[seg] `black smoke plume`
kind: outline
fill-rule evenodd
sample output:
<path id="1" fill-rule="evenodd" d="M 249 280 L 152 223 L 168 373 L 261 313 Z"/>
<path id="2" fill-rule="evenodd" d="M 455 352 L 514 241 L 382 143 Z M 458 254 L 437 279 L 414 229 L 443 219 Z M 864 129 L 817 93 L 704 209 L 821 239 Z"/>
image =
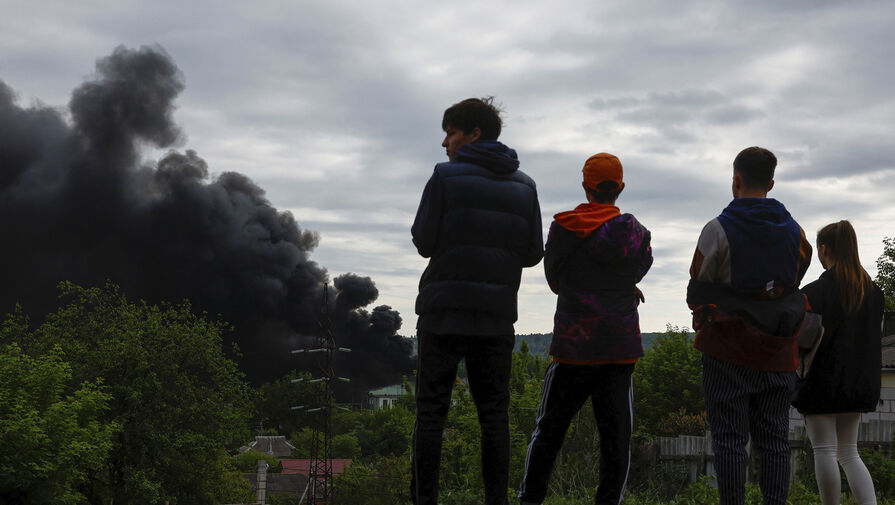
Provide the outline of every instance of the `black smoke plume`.
<path id="1" fill-rule="evenodd" d="M 273 379 L 300 365 L 287 351 L 312 344 L 319 331 L 323 283 L 329 281 L 327 271 L 309 258 L 319 239 L 315 233 L 301 229 L 289 212 L 278 212 L 265 198 L 265 192 L 242 174 L 229 172 L 210 179 L 208 165 L 194 151 L 170 151 L 157 164 L 140 159 L 141 146 L 170 148 L 184 139 L 173 119 L 174 101 L 184 87 L 182 74 L 162 48 L 155 46 L 134 50 L 121 47 L 96 63 L 96 76 L 73 91 L 69 106 L 70 117 L 45 106 L 20 107 L 11 89 L 0 80 L 0 274 L 0 313 L 9 312 L 18 301 L 29 314 L 42 314 L 55 308 L 58 281 L 67 280 L 86 286 L 102 285 L 109 278 L 129 294 L 152 302 L 190 300 L 195 308 L 221 315 L 235 327 L 235 338 L 243 354 L 242 365 L 249 378 L 256 382 Z M 347 273 L 332 280 L 329 308 L 337 344 L 354 351 L 338 360 L 337 374 L 353 378 L 354 390 L 394 383 L 413 369 L 411 343 L 396 334 L 402 318 L 387 305 L 364 311 L 379 295 L 371 279 Z"/>

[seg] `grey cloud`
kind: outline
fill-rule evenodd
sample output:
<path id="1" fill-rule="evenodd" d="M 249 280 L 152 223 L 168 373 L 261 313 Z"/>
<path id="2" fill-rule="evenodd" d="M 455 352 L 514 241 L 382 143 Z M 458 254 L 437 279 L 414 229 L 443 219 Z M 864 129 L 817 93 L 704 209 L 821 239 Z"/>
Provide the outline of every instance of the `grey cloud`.
<path id="1" fill-rule="evenodd" d="M 765 116 L 764 112 L 760 110 L 740 105 L 724 105 L 707 112 L 707 117 L 712 124 L 729 125 L 748 122 Z"/>
<path id="2" fill-rule="evenodd" d="M 619 97 L 608 99 L 597 98 L 591 101 L 588 105 L 591 108 L 599 110 L 627 109 L 641 104 L 642 100 L 629 96 L 624 97 Z"/>
<path id="3" fill-rule="evenodd" d="M 764 115 L 762 111 L 736 103 L 736 99 L 728 97 L 714 89 L 685 89 L 680 91 L 650 92 L 639 98 L 630 96 L 617 97 L 609 99 L 597 99 L 589 103 L 592 108 L 600 110 L 616 111 L 616 119 L 631 122 L 651 122 L 655 123 L 678 122 L 722 123 L 745 122 Z"/>
<path id="4" fill-rule="evenodd" d="M 895 170 L 895 147 L 889 138 L 865 138 L 827 139 L 823 142 L 818 142 L 806 152 L 796 151 L 790 159 L 785 158 L 779 163 L 786 168 L 780 171 L 776 178 L 783 180 L 817 179 L 828 177 L 843 179 L 871 176 L 882 172 Z M 814 139 L 822 138 L 821 132 L 814 132 Z"/>

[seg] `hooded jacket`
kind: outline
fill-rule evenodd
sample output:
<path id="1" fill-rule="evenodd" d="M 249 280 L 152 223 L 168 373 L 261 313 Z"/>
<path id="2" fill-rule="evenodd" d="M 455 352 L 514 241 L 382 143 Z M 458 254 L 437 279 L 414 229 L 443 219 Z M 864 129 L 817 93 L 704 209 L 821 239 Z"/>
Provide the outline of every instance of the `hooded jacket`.
<path id="1" fill-rule="evenodd" d="M 522 268 L 537 264 L 543 256 L 543 245 L 541 215 L 534 181 L 518 169 L 519 164 L 515 151 L 496 141 L 481 141 L 459 147 L 452 161 L 437 164 L 425 188 L 411 232 L 419 254 L 431 259 L 420 280 L 416 308 L 419 330 L 440 334 L 479 335 L 511 335 L 517 316 L 517 296 Z"/>
<path id="2" fill-rule="evenodd" d="M 602 204 L 583 204 L 574 210 L 556 215 L 549 232 L 544 259 L 546 277 L 551 290 L 558 295 L 550 353 L 558 361 L 573 362 L 614 362 L 633 361 L 643 355 L 637 308 L 639 301 L 634 287 L 646 274 L 653 262 L 650 241 L 651 233 L 630 214 L 620 214 L 615 206 Z"/>
<path id="3" fill-rule="evenodd" d="M 795 335 L 800 326 L 807 303 L 797 289 L 810 263 L 812 249 L 800 227 L 781 203 L 771 198 L 737 198 L 732 201 L 722 214 L 703 227 L 690 269 L 691 278 L 687 301 L 693 311 L 693 326 L 697 333 L 694 346 L 707 355 L 741 366 L 766 371 L 793 371 L 797 365 L 797 346 Z"/>
<path id="4" fill-rule="evenodd" d="M 855 312 L 848 314 L 844 312 L 838 300 L 834 269 L 823 271 L 819 279 L 802 288 L 810 303 L 812 310 L 821 314 L 824 334 L 809 373 L 796 383 L 796 394 L 793 404 L 802 414 L 822 414 L 856 412 L 870 412 L 875 411 L 880 397 L 881 375 L 881 330 L 884 307 L 884 297 L 882 291 L 874 284 L 867 292 L 861 305 Z"/>

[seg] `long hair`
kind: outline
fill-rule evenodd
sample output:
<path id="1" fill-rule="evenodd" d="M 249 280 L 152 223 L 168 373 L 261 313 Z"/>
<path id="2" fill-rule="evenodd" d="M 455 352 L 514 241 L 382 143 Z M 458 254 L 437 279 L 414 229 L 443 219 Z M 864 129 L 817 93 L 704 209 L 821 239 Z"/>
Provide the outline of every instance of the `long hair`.
<path id="1" fill-rule="evenodd" d="M 871 290 L 872 282 L 870 277 L 864 269 L 860 262 L 855 231 L 849 221 L 844 220 L 829 224 L 820 229 L 817 234 L 817 244 L 826 246 L 827 256 L 834 262 L 833 271 L 836 284 L 838 302 L 845 313 L 852 313 L 860 307 L 866 294 Z"/>

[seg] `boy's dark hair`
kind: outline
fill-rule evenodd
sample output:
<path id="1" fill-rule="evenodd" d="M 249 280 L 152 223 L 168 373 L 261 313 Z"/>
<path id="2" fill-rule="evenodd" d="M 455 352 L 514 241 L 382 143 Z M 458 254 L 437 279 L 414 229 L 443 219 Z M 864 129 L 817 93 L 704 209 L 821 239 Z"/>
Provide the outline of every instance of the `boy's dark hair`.
<path id="1" fill-rule="evenodd" d="M 741 176 L 745 187 L 752 189 L 762 190 L 767 189 L 773 179 L 777 160 L 774 154 L 770 151 L 761 147 L 753 146 L 743 150 L 738 154 L 733 163 L 734 171 Z"/>
<path id="2" fill-rule="evenodd" d="M 442 129 L 446 130 L 448 126 L 459 129 L 464 133 L 469 133 L 477 127 L 481 130 L 480 140 L 496 140 L 501 133 L 502 123 L 500 116 L 500 109 L 493 104 L 493 97 L 485 97 L 483 98 L 469 98 L 455 104 L 445 110 L 442 123 Z"/>
<path id="3" fill-rule="evenodd" d="M 621 192 L 620 190 L 614 191 L 599 190 L 595 191 L 588 188 L 587 192 L 592 198 L 594 203 L 607 204 L 612 204 L 617 200 Z M 618 184 L 612 181 L 605 181 L 597 187 L 607 184 L 611 184 L 617 188 Z"/>

